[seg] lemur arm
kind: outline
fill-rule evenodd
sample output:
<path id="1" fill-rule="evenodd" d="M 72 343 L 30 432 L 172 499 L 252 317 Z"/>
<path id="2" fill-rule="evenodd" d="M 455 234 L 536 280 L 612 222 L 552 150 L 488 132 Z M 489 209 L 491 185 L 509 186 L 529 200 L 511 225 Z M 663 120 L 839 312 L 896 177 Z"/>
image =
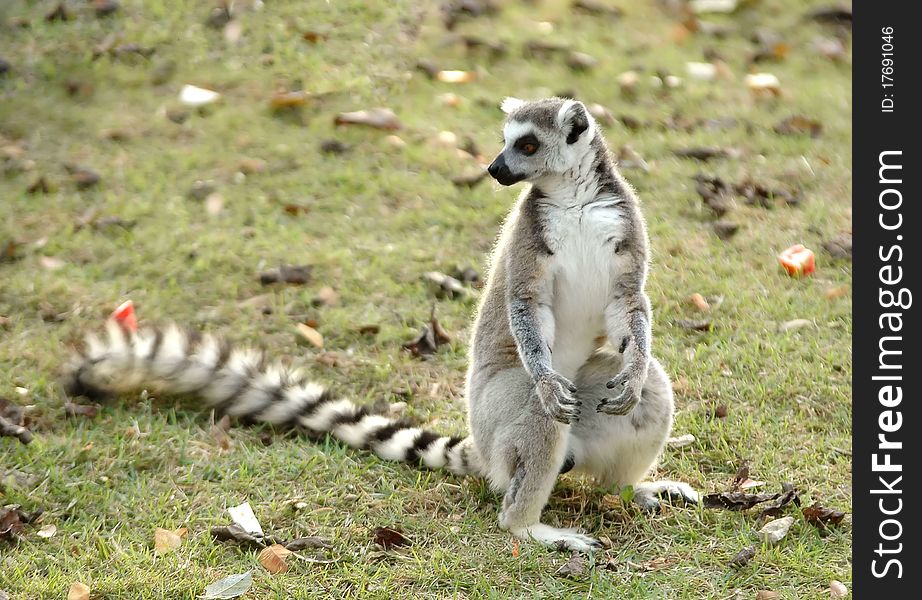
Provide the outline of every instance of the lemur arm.
<path id="1" fill-rule="evenodd" d="M 578 411 L 575 395 L 576 389 L 572 382 L 555 372 L 553 368 L 551 347 L 554 333 L 554 319 L 550 307 L 552 281 L 546 263 L 549 253 L 537 230 L 526 221 L 510 244 L 509 253 L 505 256 L 506 288 L 506 302 L 508 309 L 509 327 L 524 369 L 534 380 L 537 398 L 550 417 L 561 422 L 568 423 L 574 420 Z"/>
<path id="2" fill-rule="evenodd" d="M 607 387 L 614 390 L 613 397 L 604 399 L 598 407 L 599 411 L 617 415 L 626 414 L 637 404 L 646 378 L 650 358 L 651 334 L 651 311 L 649 299 L 644 291 L 646 275 L 646 241 L 641 222 L 639 227 L 632 227 L 630 232 L 634 237 L 625 246 L 630 258 L 630 265 L 620 274 L 613 287 L 612 298 L 605 312 L 606 327 L 609 340 L 623 355 L 622 370 L 608 382 Z M 620 393 L 616 388 L 623 385 Z"/>

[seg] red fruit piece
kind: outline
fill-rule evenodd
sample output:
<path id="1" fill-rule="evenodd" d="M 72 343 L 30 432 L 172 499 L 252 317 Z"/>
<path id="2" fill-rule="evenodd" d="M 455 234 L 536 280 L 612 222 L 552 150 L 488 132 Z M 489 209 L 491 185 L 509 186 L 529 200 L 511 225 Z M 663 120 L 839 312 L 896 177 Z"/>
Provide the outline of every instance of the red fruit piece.
<path id="1" fill-rule="evenodd" d="M 130 299 L 122 304 L 112 313 L 110 318 L 113 318 L 131 332 L 136 332 L 138 328 L 133 302 Z"/>
<path id="2" fill-rule="evenodd" d="M 812 251 L 801 244 L 797 244 L 783 251 L 778 257 L 781 266 L 785 269 L 789 276 L 796 277 L 809 275 L 815 272 L 815 257 Z"/>

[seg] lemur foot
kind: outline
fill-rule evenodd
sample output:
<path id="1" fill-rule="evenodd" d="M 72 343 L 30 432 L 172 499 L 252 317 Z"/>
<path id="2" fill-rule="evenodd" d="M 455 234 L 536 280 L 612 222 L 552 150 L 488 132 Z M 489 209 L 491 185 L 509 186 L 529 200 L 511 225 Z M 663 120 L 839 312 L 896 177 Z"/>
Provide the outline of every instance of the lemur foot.
<path id="1" fill-rule="evenodd" d="M 640 385 L 635 385 L 632 379 L 635 379 L 626 371 L 622 371 L 606 384 L 607 389 L 614 389 L 619 386 L 622 386 L 622 391 L 616 396 L 612 398 L 603 398 L 599 403 L 597 407 L 597 412 L 602 412 L 611 415 L 619 416 L 628 414 L 636 405 L 640 398 Z"/>
<path id="2" fill-rule="evenodd" d="M 566 378 L 556 373 L 550 373 L 541 377 L 536 384 L 536 391 L 541 402 L 550 417 L 557 421 L 565 424 L 574 422 L 578 418 L 579 408 L 579 403 L 575 396 L 577 389 L 575 385 Z"/>
<path id="3" fill-rule="evenodd" d="M 635 486 L 633 501 L 643 510 L 649 512 L 658 512 L 660 508 L 659 496 L 665 495 L 674 500 L 681 500 L 689 504 L 699 504 L 699 495 L 692 487 L 683 482 L 663 480 L 661 481 L 642 483 Z"/>
<path id="4" fill-rule="evenodd" d="M 541 523 L 537 523 L 523 528 L 512 529 L 511 533 L 517 538 L 523 540 L 534 540 L 544 545 L 561 551 L 565 550 L 583 552 L 592 552 L 601 548 L 601 542 L 574 529 L 555 528 Z"/>

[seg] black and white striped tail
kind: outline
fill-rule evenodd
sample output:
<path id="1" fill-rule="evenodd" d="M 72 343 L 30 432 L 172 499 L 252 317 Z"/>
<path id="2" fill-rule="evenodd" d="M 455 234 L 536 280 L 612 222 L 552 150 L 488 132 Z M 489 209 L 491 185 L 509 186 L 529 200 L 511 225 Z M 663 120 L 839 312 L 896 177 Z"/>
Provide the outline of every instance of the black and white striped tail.
<path id="1" fill-rule="evenodd" d="M 305 428 L 314 433 L 329 433 L 352 447 L 369 449 L 383 459 L 421 463 L 430 468 L 446 468 L 456 474 L 475 473 L 476 451 L 469 439 L 443 436 L 379 414 L 375 414 L 347 399 L 336 397 L 322 385 L 307 380 L 299 370 L 269 362 L 263 352 L 247 348 L 234 348 L 224 339 L 171 325 L 161 328 L 145 328 L 133 333 L 111 318 L 103 338 L 90 334 L 67 368 L 66 383 L 68 394 L 89 396 L 110 395 L 146 389 L 160 393 L 188 395 L 201 398 L 211 408 L 241 420 Z"/>

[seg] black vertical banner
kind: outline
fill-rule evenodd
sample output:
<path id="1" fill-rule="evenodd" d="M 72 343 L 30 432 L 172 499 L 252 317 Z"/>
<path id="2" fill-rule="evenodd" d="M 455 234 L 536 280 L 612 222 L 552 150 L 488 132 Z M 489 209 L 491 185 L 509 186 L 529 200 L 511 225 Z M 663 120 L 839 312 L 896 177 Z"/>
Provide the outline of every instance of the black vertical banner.
<path id="1" fill-rule="evenodd" d="M 914 312 L 922 261 L 920 251 L 919 181 L 921 177 L 919 113 L 922 109 L 919 75 L 922 70 L 922 29 L 911 13 L 919 11 L 917 2 L 857 0 L 853 12 L 853 301 L 853 486 L 853 589 L 855 598 L 918 598 L 920 530 L 918 526 L 922 500 L 911 493 L 922 484 L 919 453 L 922 434 L 918 397 L 922 388 L 922 366 L 913 347 L 922 341 Z"/>

